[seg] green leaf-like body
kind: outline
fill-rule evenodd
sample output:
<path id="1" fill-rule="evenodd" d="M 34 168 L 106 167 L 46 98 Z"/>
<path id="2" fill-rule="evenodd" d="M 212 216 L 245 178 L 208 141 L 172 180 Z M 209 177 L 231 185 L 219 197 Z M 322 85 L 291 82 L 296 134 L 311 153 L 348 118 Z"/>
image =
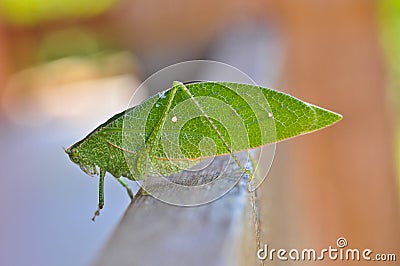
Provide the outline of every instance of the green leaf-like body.
<path id="1" fill-rule="evenodd" d="M 262 146 L 321 129 L 334 123 L 341 119 L 341 115 L 304 102 L 289 95 L 271 89 L 245 84 L 218 82 L 201 82 L 184 85 L 176 81 L 172 88 L 149 98 L 141 104 L 116 115 L 97 128 L 86 137 L 66 150 L 72 161 L 79 165 L 88 174 L 98 174 L 97 167 L 110 173 L 117 178 L 122 176 L 137 180 L 142 178 L 147 174 L 170 174 L 186 169 L 207 157 L 229 154 Z"/>

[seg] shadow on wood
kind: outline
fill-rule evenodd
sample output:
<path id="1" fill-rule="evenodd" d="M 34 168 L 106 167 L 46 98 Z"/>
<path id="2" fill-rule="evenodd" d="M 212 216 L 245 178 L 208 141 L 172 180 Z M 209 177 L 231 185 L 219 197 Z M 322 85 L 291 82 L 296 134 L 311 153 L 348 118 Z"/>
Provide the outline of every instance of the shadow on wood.
<path id="1" fill-rule="evenodd" d="M 225 170 L 224 177 L 239 180 L 233 188 L 221 198 L 210 203 L 194 207 L 182 207 L 165 203 L 151 196 L 145 196 L 138 194 L 129 206 L 120 223 L 93 264 L 98 266 L 105 265 L 192 265 L 257 265 L 256 251 L 257 244 L 255 235 L 254 216 L 252 205 L 255 196 L 247 191 L 247 181 L 241 178 L 242 172 L 232 159 L 227 168 L 221 166 L 229 156 L 217 157 L 212 166 L 198 172 L 186 173 L 185 178 L 179 177 L 179 183 L 193 184 L 194 179 L 198 183 L 211 180 L 218 176 L 221 170 Z M 220 186 L 221 182 L 208 183 L 211 191 L 216 186 Z M 170 193 L 169 189 L 165 188 L 163 193 Z M 208 172 L 208 177 L 204 174 Z"/>

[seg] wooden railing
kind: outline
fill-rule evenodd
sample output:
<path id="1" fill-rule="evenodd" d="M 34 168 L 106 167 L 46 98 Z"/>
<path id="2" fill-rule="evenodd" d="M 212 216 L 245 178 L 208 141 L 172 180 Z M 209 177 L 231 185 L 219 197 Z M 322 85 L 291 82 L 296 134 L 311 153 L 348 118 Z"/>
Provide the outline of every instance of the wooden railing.
<path id="1" fill-rule="evenodd" d="M 200 206 L 190 207 L 176 206 L 165 203 L 151 196 L 138 193 L 126 211 L 121 221 L 95 261 L 94 266 L 116 265 L 120 266 L 131 265 L 138 265 L 142 266 L 151 265 L 177 266 L 216 265 L 261 265 L 256 256 L 259 243 L 256 230 L 257 226 L 257 209 L 255 203 L 255 193 L 247 190 L 247 181 L 243 176 L 241 169 L 232 161 L 227 168 L 221 167 L 227 156 L 217 158 L 212 166 L 203 171 L 188 173 L 179 179 L 181 183 L 193 184 L 193 182 L 202 183 L 206 180 L 212 180 L 225 170 L 224 177 L 239 180 L 233 188 L 225 195 L 214 201 Z M 217 186 L 221 184 L 211 182 L 209 186 Z M 170 193 L 170 188 L 164 188 L 164 193 Z M 210 191 L 219 188 L 209 187 Z"/>

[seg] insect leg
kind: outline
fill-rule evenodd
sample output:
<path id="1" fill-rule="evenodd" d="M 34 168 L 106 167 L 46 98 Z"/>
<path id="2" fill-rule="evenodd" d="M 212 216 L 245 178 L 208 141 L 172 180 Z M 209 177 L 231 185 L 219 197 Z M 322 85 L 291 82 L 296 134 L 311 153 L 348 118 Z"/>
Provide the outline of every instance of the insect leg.
<path id="1" fill-rule="evenodd" d="M 141 195 L 145 196 L 150 194 L 145 190 L 146 180 L 148 176 L 149 170 L 149 164 L 150 150 L 150 146 L 148 143 L 147 148 L 147 154 L 145 164 L 145 166 L 143 180 L 141 188 Z"/>
<path id="2" fill-rule="evenodd" d="M 246 168 L 234 153 L 229 154 L 231 155 L 231 156 L 234 160 L 237 165 L 241 170 L 243 174 L 247 174 L 249 177 L 250 182 L 253 178 L 253 175 L 250 169 Z"/>
<path id="3" fill-rule="evenodd" d="M 249 182 L 251 182 L 256 174 L 257 167 L 257 163 L 254 157 L 250 151 L 247 151 L 247 156 L 249 161 L 250 159 L 250 162 L 248 161 L 245 168 L 249 177 Z M 247 164 L 251 163 L 250 164 L 250 165 Z"/>
<path id="4" fill-rule="evenodd" d="M 127 183 L 123 180 L 123 177 L 119 177 L 121 178 L 116 178 L 123 187 L 126 188 L 128 194 L 131 199 L 133 199 L 133 193 L 131 189 Z"/>
<path id="5" fill-rule="evenodd" d="M 104 180 L 106 172 L 100 168 L 99 188 L 99 197 L 98 208 L 95 212 L 93 218 L 92 216 L 92 221 L 95 221 L 95 218 L 100 215 L 100 210 L 103 208 L 104 204 Z"/>

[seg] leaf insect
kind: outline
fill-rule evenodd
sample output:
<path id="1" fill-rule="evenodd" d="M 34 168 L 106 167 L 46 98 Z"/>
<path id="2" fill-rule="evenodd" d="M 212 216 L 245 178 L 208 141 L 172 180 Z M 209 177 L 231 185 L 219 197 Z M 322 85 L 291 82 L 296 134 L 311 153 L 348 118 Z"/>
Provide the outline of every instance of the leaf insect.
<path id="1" fill-rule="evenodd" d="M 232 156 L 243 172 L 247 171 L 236 157 L 235 153 L 273 143 L 321 129 L 339 121 L 343 117 L 338 114 L 304 102 L 291 96 L 275 90 L 246 84 L 223 82 L 194 82 L 187 84 L 175 81 L 170 89 L 149 98 L 140 104 L 115 115 L 95 129 L 84 138 L 65 150 L 71 161 L 78 165 L 85 173 L 91 176 L 99 175 L 98 207 L 92 218 L 93 222 L 104 205 L 104 179 L 107 172 L 111 174 L 126 190 L 132 200 L 133 194 L 124 178 L 132 180 L 144 180 L 146 176 L 155 174 L 168 175 L 187 169 L 208 157 L 228 154 Z M 200 148 L 203 138 L 212 139 L 213 147 Z"/>

